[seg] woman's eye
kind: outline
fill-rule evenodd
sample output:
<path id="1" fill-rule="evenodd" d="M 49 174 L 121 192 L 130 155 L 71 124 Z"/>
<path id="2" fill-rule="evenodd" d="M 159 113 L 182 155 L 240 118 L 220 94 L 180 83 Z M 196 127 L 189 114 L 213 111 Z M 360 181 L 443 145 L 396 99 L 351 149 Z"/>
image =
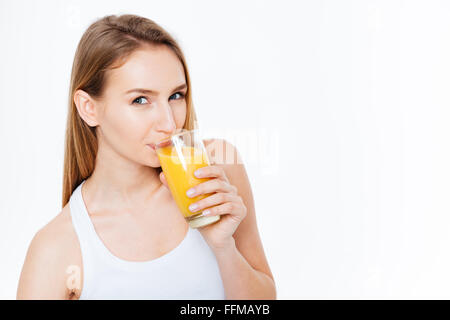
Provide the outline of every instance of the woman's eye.
<path id="1" fill-rule="evenodd" d="M 141 96 L 133 100 L 132 104 L 135 104 L 142 105 L 149 102 L 148 101 L 147 98 L 143 96 Z M 179 100 L 184 98 L 185 96 L 185 94 L 181 92 L 178 92 L 174 94 L 169 98 L 175 97 L 175 100 Z M 143 99 L 145 100 L 142 100 Z"/>
<path id="2" fill-rule="evenodd" d="M 141 101 L 141 99 L 147 100 L 145 97 L 141 96 L 139 97 L 132 101 L 134 102 L 131 103 L 135 104 L 137 100 L 138 101 Z M 144 103 L 136 103 L 140 105 Z"/>
<path id="3" fill-rule="evenodd" d="M 181 92 L 178 92 L 173 95 L 172 96 L 172 97 L 178 94 L 179 96 L 179 98 L 175 100 L 179 100 L 184 98 L 185 96 L 185 94 Z"/>

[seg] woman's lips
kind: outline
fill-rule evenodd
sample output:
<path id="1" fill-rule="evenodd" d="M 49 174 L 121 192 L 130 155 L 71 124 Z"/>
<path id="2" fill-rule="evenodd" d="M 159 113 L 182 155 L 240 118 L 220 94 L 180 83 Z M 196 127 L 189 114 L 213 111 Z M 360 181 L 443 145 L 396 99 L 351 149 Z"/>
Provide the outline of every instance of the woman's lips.
<path id="1" fill-rule="evenodd" d="M 147 144 L 147 146 L 148 146 L 154 150 L 155 150 L 155 145 L 153 144 Z"/>

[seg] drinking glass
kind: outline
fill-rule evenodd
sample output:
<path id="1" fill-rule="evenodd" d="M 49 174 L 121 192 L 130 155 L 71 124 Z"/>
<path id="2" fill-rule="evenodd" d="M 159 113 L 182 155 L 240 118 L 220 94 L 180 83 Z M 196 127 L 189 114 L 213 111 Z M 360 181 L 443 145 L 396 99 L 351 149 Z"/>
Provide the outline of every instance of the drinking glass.
<path id="1" fill-rule="evenodd" d="M 197 228 L 205 226 L 220 220 L 220 215 L 201 217 L 201 211 L 193 213 L 189 209 L 189 205 L 202 199 L 208 197 L 211 193 L 199 195 L 190 199 L 186 194 L 186 190 L 213 178 L 198 178 L 194 176 L 194 172 L 200 168 L 211 165 L 205 148 L 198 129 L 184 130 L 171 136 L 170 138 L 159 142 L 154 146 L 170 190 L 173 197 L 179 209 L 191 228 Z"/>

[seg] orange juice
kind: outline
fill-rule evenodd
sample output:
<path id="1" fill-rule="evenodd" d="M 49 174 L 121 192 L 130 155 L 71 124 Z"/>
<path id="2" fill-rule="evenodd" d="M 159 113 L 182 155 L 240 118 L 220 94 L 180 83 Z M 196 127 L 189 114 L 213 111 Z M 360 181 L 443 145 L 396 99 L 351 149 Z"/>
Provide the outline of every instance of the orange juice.
<path id="1" fill-rule="evenodd" d="M 191 198 L 186 195 L 187 190 L 201 183 L 210 179 L 211 178 L 196 178 L 193 173 L 199 168 L 207 166 L 210 164 L 206 153 L 200 149 L 188 146 L 180 146 L 181 150 L 177 150 L 183 155 L 182 159 L 178 154 L 173 145 L 157 149 L 157 154 L 171 193 L 182 214 L 189 220 L 193 216 L 201 214 L 201 210 L 194 213 L 189 210 L 189 205 L 202 199 L 207 197 L 212 194 L 204 194 Z"/>

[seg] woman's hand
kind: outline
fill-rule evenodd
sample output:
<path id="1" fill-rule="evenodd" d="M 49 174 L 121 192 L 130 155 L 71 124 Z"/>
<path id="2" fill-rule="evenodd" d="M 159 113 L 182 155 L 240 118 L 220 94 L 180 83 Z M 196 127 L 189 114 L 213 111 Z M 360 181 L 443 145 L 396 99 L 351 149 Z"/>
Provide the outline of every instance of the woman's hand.
<path id="1" fill-rule="evenodd" d="M 236 187 L 230 184 L 225 172 L 222 167 L 211 165 L 199 169 L 194 173 L 197 178 L 213 178 L 190 189 L 195 192 L 191 194 L 187 193 L 188 197 L 192 198 L 200 195 L 212 193 L 211 195 L 194 203 L 198 206 L 190 212 L 198 212 L 203 211 L 203 215 L 208 216 L 221 215 L 221 219 L 215 223 L 202 227 L 198 229 L 206 241 L 213 251 L 225 250 L 230 246 L 234 245 L 234 239 L 232 236 L 241 222 L 245 217 L 247 213 L 247 209 L 241 197 L 238 195 Z M 161 181 L 165 182 L 165 177 L 161 177 Z"/>

